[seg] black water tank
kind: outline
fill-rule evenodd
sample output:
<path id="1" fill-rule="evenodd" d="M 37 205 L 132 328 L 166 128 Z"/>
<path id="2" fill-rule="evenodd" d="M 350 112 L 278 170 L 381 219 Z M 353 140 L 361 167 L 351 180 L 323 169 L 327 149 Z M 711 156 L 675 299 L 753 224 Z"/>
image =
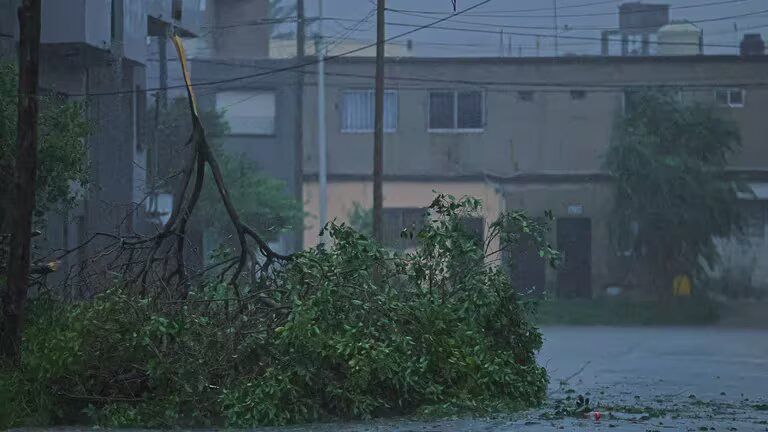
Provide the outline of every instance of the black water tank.
<path id="1" fill-rule="evenodd" d="M 745 34 L 741 42 L 740 47 L 740 53 L 745 56 L 764 55 L 765 53 L 765 43 L 760 33 L 753 33 L 751 34 Z"/>

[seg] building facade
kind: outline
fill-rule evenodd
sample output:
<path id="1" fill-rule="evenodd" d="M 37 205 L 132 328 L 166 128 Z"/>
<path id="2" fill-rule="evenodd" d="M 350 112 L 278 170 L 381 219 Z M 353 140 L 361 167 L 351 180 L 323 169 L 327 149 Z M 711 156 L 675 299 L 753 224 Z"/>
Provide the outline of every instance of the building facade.
<path id="1" fill-rule="evenodd" d="M 147 68 L 149 53 L 147 40 L 173 31 L 190 36 L 199 30 L 200 0 L 152 0 L 144 1 L 122 0 L 42 0 L 40 87 L 47 91 L 54 91 L 68 99 L 84 101 L 91 130 L 86 142 L 89 149 L 90 185 L 83 192 L 83 199 L 77 207 L 66 212 L 54 212 L 47 216 L 47 229 L 38 246 L 42 249 L 68 249 L 80 244 L 96 232 L 140 232 L 151 228 L 141 205 L 147 195 L 146 180 L 147 143 L 145 137 L 147 103 L 147 90 L 156 88 L 157 83 L 148 83 Z M 16 12 L 21 0 L 1 0 L 0 5 L 0 27 L 3 61 L 15 62 L 19 31 Z M 85 256 L 86 250 L 79 256 L 69 256 L 66 265 L 74 264 Z"/>
<path id="2" fill-rule="evenodd" d="M 640 87 L 661 86 L 676 88 L 684 99 L 717 104 L 723 116 L 736 120 L 744 143 L 731 162 L 731 171 L 747 180 L 756 194 L 743 200 L 758 228 L 752 229 L 751 247 L 736 247 L 737 241 L 722 241 L 726 264 L 752 262 L 751 279 L 756 285 L 768 281 L 768 263 L 754 261 L 766 247 L 765 220 L 768 209 L 765 190 L 768 179 L 767 126 L 763 118 L 768 109 L 768 86 L 759 79 L 768 73 L 768 57 L 706 56 L 651 57 L 597 57 L 498 59 L 462 59 L 414 58 L 388 59 L 386 66 L 384 169 L 384 231 L 399 232 L 409 215 L 431 202 L 433 191 L 479 197 L 485 202 L 484 229 L 504 209 L 523 209 L 535 217 L 550 209 L 556 217 L 551 241 L 566 255 L 565 263 L 557 272 L 523 251 L 508 258 L 508 263 L 520 269 L 521 286 L 538 291 L 545 287 L 563 297 L 591 297 L 614 285 L 631 286 L 620 252 L 612 244 L 609 223 L 613 192 L 612 181 L 602 168 L 603 156 L 611 142 L 615 123 L 626 107 L 625 91 Z M 329 219 L 348 220 L 355 206 L 369 208 L 372 201 L 373 60 L 369 59 L 338 59 L 327 66 L 328 194 Z M 316 215 L 318 210 L 315 80 L 308 73 L 304 117 L 304 184 L 306 211 Z M 318 242 L 317 218 L 307 219 L 304 243 L 308 247 Z"/>

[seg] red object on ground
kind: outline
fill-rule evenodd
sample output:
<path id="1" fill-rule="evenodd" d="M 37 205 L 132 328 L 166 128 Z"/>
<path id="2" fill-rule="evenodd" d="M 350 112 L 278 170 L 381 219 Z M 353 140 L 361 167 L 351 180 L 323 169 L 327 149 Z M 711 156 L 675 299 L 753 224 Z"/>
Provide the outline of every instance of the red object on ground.
<path id="1" fill-rule="evenodd" d="M 594 412 L 593 413 L 595 422 L 596 421 L 600 421 L 601 417 L 601 413 L 596 411 Z"/>

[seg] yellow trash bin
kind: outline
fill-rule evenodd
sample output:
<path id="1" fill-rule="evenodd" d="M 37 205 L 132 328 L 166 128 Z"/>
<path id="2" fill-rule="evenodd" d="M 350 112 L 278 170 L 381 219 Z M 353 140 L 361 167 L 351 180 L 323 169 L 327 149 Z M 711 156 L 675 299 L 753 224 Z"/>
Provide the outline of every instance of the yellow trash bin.
<path id="1" fill-rule="evenodd" d="M 692 285 L 690 278 L 686 274 L 682 274 L 675 277 L 673 281 L 673 295 L 677 297 L 691 297 Z"/>

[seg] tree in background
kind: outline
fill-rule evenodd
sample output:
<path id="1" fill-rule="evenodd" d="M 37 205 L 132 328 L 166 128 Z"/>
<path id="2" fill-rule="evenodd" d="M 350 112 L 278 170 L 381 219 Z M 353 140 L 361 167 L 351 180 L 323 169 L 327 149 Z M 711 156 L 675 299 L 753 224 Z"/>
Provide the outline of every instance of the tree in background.
<path id="1" fill-rule="evenodd" d="M 242 219 L 267 240 L 274 240 L 283 232 L 301 226 L 303 219 L 302 206 L 288 193 L 285 183 L 262 173 L 256 162 L 246 157 L 228 153 L 222 149 L 222 138 L 228 133 L 228 125 L 220 112 L 208 110 L 201 112 L 201 119 L 205 126 L 208 139 L 213 148 L 222 170 L 222 174 L 233 202 Z M 158 187 L 172 191 L 176 189 L 163 178 L 178 179 L 174 174 L 181 166 L 172 166 L 184 159 L 177 156 L 184 151 L 191 127 L 186 99 L 180 98 L 170 102 L 168 109 L 160 112 L 155 138 L 160 160 L 159 166 L 164 167 L 156 176 Z M 193 218 L 197 226 L 214 238 L 223 239 L 231 233 L 231 223 L 219 198 L 215 185 L 212 181 L 207 181 L 204 186 L 200 200 L 199 211 Z M 154 118 L 154 113 L 150 113 L 150 118 Z"/>
<path id="2" fill-rule="evenodd" d="M 85 141 L 90 129 L 85 113 L 85 106 L 82 102 L 69 101 L 58 95 L 51 93 L 40 96 L 38 167 L 36 183 L 36 197 L 35 216 L 40 220 L 48 210 L 61 206 L 68 207 L 74 204 L 78 196 L 77 189 L 72 187 L 73 183 L 83 185 L 88 183 L 88 149 Z M 16 64 L 2 63 L 0 67 L 0 198 L 0 234 L 7 233 L 9 218 L 9 210 L 14 202 L 12 189 L 13 167 L 16 152 L 17 116 L 18 70 Z"/>
<path id="3" fill-rule="evenodd" d="M 619 120 L 614 142 L 607 152 L 605 166 L 616 179 L 615 226 L 620 240 L 632 253 L 633 258 L 647 266 L 651 273 L 651 282 L 658 293 L 663 295 L 671 293 L 672 280 L 676 274 L 685 273 L 693 275 L 701 274 L 704 264 L 714 265 L 719 257 L 715 242 L 717 237 L 728 237 L 740 229 L 741 219 L 737 206 L 737 194 L 742 186 L 726 177 L 727 159 L 740 146 L 740 136 L 735 123 L 720 117 L 713 106 L 683 103 L 674 92 L 638 91 L 627 94 L 625 116 Z"/>

